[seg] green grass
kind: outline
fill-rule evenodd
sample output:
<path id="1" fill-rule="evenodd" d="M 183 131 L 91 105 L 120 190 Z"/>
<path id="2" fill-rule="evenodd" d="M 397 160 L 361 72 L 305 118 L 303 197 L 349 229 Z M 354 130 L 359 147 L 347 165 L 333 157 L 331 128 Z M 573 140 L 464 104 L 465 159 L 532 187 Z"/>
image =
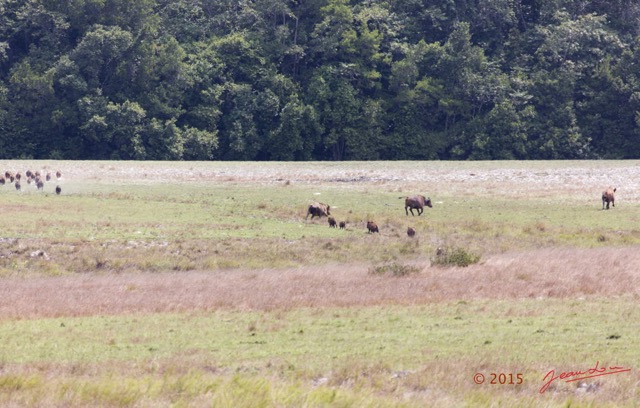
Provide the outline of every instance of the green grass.
<path id="1" fill-rule="evenodd" d="M 430 257 L 439 244 L 467 248 L 481 256 L 508 250 L 555 246 L 592 247 L 610 245 L 633 245 L 640 242 L 640 229 L 635 227 L 640 219 L 640 207 L 630 202 L 625 208 L 603 211 L 595 203 L 578 201 L 560 204 L 555 200 L 528 197 L 515 200 L 502 197 L 490 198 L 481 195 L 471 198 L 442 195 L 434 198 L 435 206 L 420 217 L 405 216 L 398 192 L 373 191 L 368 188 L 355 188 L 346 193 L 341 188 L 300 186 L 280 184 L 273 186 L 234 184 L 217 185 L 199 183 L 98 185 L 87 182 L 76 182 L 67 196 L 29 193 L 18 195 L 4 188 L 0 193 L 3 203 L 3 215 L 0 219 L 0 250 L 11 254 L 0 259 L 0 273 L 36 273 L 55 274 L 99 270 L 175 270 L 312 265 L 328 262 L 363 261 L 383 262 L 403 258 Z M 305 220 L 307 204 L 316 199 L 332 204 L 335 219 L 347 221 L 347 230 L 330 229 L 325 220 Z M 409 247 L 403 238 L 408 225 L 417 229 L 421 242 Z M 51 255 L 46 267 L 26 255 L 41 249 Z M 382 237 L 370 237 L 364 225 L 368 219 L 377 220 Z M 114 259 L 105 265 L 98 260 L 102 257 Z"/>
<path id="2" fill-rule="evenodd" d="M 581 297 L 568 295 L 562 299 L 446 299 L 427 304 L 331 308 L 282 308 L 269 311 L 221 310 L 115 315 L 99 310 L 90 316 L 0 320 L 0 406 L 128 407 L 191 406 L 277 407 L 572 406 L 637 406 L 640 317 L 635 297 Z M 633 177 L 626 177 L 616 209 L 602 212 L 599 197 L 603 173 L 619 181 L 634 163 L 622 162 L 500 162 L 294 163 L 24 162 L 4 162 L 11 169 L 63 168 L 62 195 L 56 196 L 48 184 L 43 194 L 32 189 L 17 193 L 12 186 L 0 187 L 0 279 L 64 275 L 90 277 L 95 274 L 202 270 L 233 274 L 235 268 L 256 270 L 354 263 L 370 265 L 371 275 L 406 275 L 429 280 L 429 273 L 414 273 L 415 261 L 433 259 L 437 247 L 459 248 L 484 260 L 496 253 L 548 247 L 596 248 L 640 244 L 640 207 L 633 191 Z M 633 368 L 631 373 L 593 379 L 597 392 L 582 392 L 575 383 L 557 383 L 551 393 L 537 393 L 548 370 L 568 371 L 589 369 L 597 362 Z M 331 204 L 333 217 L 348 224 L 345 231 L 329 228 L 325 220 L 305 221 L 306 207 L 315 200 Z M 406 216 L 400 196 L 425 193 L 435 204 L 420 217 Z M 522 386 L 474 385 L 473 374 L 482 373 L 489 378 L 492 373 L 524 374 Z M 366 234 L 365 221 L 376 220 L 381 234 Z M 403 277 L 368 276 L 392 285 Z M 405 236 L 408 225 L 418 230 L 414 240 Z"/>
<path id="3" fill-rule="evenodd" d="M 632 300 L 563 301 L 546 299 L 519 301 L 473 301 L 410 307 L 380 307 L 316 310 L 312 309 L 266 312 L 219 311 L 199 314 L 164 314 L 125 316 L 104 316 L 8 321 L 0 322 L 0 365 L 6 368 L 0 374 L 0 390 L 9 391 L 13 401 L 29 396 L 61 404 L 71 391 L 77 404 L 89 399 L 101 405 L 127 406 L 145 401 L 144 389 L 152 388 L 151 396 L 159 401 L 178 393 L 179 398 L 205 395 L 204 401 L 233 401 L 233 396 L 216 394 L 222 389 L 238 396 L 259 391 L 269 396 L 259 400 L 266 406 L 292 406 L 316 397 L 321 391 L 313 385 L 321 378 L 323 386 L 336 386 L 339 394 L 351 402 L 375 393 L 380 394 L 379 406 L 394 406 L 398 396 L 423 387 L 440 386 L 453 401 L 481 400 L 495 391 L 489 385 L 477 386 L 471 382 L 475 372 L 515 372 L 524 374 L 524 383 L 518 392 L 502 396 L 512 402 L 522 395 L 535 400 L 544 375 L 551 369 L 566 371 L 591 367 L 597 362 L 634 368 L 640 358 L 640 341 L 636 335 L 640 327 L 640 313 Z M 76 370 L 79 381 L 67 384 L 69 372 L 50 383 L 38 372 L 37 366 L 63 372 Z M 602 379 L 600 383 L 616 385 L 629 379 L 621 375 Z M 428 401 L 418 394 L 406 401 L 417 406 Z M 569 390 L 576 385 L 558 384 L 558 390 Z M 626 404 L 631 402 L 612 394 L 618 403 Z"/>

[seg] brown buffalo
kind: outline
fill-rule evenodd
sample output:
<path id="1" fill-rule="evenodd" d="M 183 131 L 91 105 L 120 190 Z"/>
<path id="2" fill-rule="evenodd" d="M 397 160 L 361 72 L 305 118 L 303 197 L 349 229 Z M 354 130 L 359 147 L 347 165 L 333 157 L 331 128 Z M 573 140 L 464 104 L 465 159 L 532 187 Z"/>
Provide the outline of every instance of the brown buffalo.
<path id="1" fill-rule="evenodd" d="M 337 223 L 335 219 L 336 218 L 330 217 L 328 219 L 328 223 L 331 228 L 337 228 Z"/>
<path id="2" fill-rule="evenodd" d="M 414 237 L 416 233 L 416 230 L 414 228 L 410 227 L 408 227 L 407 231 L 407 235 L 410 237 Z"/>
<path id="3" fill-rule="evenodd" d="M 341 229 L 345 229 L 346 227 L 346 223 L 345 221 L 341 221 L 339 224 L 339 228 Z"/>
<path id="4" fill-rule="evenodd" d="M 376 223 L 371 221 L 368 221 L 367 224 L 367 228 L 369 233 L 379 233 L 379 229 Z"/>
<path id="5" fill-rule="evenodd" d="M 418 215 L 421 215 L 423 211 L 423 207 L 426 206 L 432 208 L 432 204 L 430 198 L 427 198 L 421 195 L 415 195 L 417 196 L 399 197 L 400 198 L 405 198 L 405 211 L 407 216 L 410 210 L 412 215 L 416 215 L 413 213 L 413 209 L 417 209 Z"/>
<path id="6" fill-rule="evenodd" d="M 613 187 L 613 189 L 609 187 L 607 190 L 603 191 L 602 196 L 603 209 L 605 209 L 605 202 L 606 204 L 606 209 L 609 209 L 609 204 L 610 202 L 613 207 L 615 207 L 615 200 L 614 193 L 615 193 L 617 189 Z"/>
<path id="7" fill-rule="evenodd" d="M 309 206 L 306 218 L 306 220 L 311 213 L 311 220 L 315 217 L 329 216 L 330 215 L 330 206 L 322 203 L 314 203 Z"/>

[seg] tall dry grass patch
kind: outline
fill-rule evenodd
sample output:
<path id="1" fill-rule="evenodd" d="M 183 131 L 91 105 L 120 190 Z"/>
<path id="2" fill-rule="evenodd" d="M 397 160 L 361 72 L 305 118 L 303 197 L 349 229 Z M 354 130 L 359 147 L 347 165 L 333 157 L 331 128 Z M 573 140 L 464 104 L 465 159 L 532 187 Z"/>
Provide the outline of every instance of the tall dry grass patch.
<path id="1" fill-rule="evenodd" d="M 620 296 L 640 297 L 640 253 L 634 248 L 607 248 L 585 249 L 556 248 L 489 256 L 480 263 L 466 267 L 431 267 L 428 262 L 407 264 L 412 273 L 371 273 L 373 267 L 364 264 L 334 265 L 285 269 L 241 270 L 206 272 L 112 274 L 77 276 L 6 278 L 0 288 L 0 316 L 4 318 L 31 318 L 47 316 L 69 316 L 103 314 L 173 312 L 177 311 L 227 309 L 258 310 L 288 309 L 299 307 L 342 307 L 390 304 L 420 304 L 471 299 L 572 298 Z"/>

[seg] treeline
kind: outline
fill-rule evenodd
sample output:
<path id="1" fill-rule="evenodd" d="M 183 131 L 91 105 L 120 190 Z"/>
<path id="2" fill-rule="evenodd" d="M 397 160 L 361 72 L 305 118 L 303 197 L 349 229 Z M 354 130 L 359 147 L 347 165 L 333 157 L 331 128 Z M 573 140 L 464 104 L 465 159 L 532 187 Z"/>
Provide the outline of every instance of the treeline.
<path id="1" fill-rule="evenodd" d="M 9 158 L 180 160 L 326 160 L 640 158 L 640 3 L 634 0 L 105 0 L 0 0 L 0 157 Z"/>

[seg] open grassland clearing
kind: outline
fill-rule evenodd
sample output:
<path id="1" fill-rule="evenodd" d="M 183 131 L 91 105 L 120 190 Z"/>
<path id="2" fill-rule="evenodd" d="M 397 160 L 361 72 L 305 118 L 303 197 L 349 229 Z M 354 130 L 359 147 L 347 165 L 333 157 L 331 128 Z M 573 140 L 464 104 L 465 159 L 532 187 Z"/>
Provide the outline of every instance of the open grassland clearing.
<path id="1" fill-rule="evenodd" d="M 632 406 L 639 397 L 637 304 L 640 294 L 640 227 L 640 167 L 637 162 L 533 162 L 253 163 L 62 162 L 6 161 L 1 164 L 9 170 L 61 169 L 64 177 L 38 191 L 33 187 L 16 192 L 12 185 L 0 186 L 0 340 L 0 406 L 444 406 Z M 633 371 L 571 383 L 557 381 L 545 394 L 538 394 L 546 372 L 587 370 L 597 364 L 629 367 Z M 438 248 L 460 248 L 479 256 L 480 262 L 464 268 L 432 266 Z M 330 229 L 325 219 L 305 220 L 307 206 L 314 201 L 329 203 L 335 220 L 348 222 L 346 230 Z M 405 216 L 402 196 L 423 193 L 435 203 L 420 217 Z M 523 384 L 473 384 L 474 373 L 523 374 Z M 601 211 L 600 193 L 608 186 L 618 187 L 615 209 Z M 381 234 L 367 234 L 365 223 L 375 219 Z M 406 236 L 408 225 L 417 230 L 415 239 Z M 54 183 L 62 186 L 62 195 L 53 194 Z"/>

